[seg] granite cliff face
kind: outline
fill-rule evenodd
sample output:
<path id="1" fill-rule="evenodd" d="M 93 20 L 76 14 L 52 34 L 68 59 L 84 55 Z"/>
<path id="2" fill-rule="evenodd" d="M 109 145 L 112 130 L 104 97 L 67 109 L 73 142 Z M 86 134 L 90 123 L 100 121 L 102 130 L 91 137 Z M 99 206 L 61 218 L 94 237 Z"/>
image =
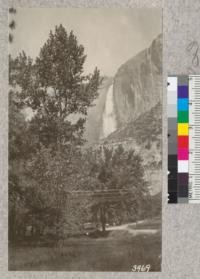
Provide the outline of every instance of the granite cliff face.
<path id="1" fill-rule="evenodd" d="M 134 57 L 123 64 L 118 70 L 114 79 L 105 79 L 99 93 L 99 97 L 95 101 L 95 106 L 89 109 L 85 134 L 89 144 L 92 144 L 93 148 L 98 148 L 103 145 L 109 148 L 115 148 L 120 145 L 127 149 L 134 149 L 142 158 L 146 179 L 149 183 L 150 194 L 155 195 L 161 191 L 162 161 L 161 159 L 162 111 L 161 101 L 162 97 L 162 38 L 160 34 L 152 43 L 149 48 L 144 50 Z"/>
<path id="2" fill-rule="evenodd" d="M 162 38 L 160 34 L 152 43 L 149 48 L 142 51 L 137 55 L 126 62 L 119 68 L 114 78 L 104 78 L 104 79 L 99 91 L 99 96 L 95 101 L 93 107 L 89 108 L 86 124 L 85 134 L 85 138 L 89 144 L 97 143 L 108 136 L 116 130 L 124 127 L 128 123 L 132 123 L 141 115 L 148 111 L 161 101 L 162 89 L 162 67 L 161 69 L 162 61 Z"/>
<path id="3" fill-rule="evenodd" d="M 115 109 L 118 126 L 119 127 L 124 124 L 135 120 L 138 116 L 154 107 L 161 99 L 162 92 L 161 88 L 162 80 L 162 37 L 160 34 L 152 43 L 150 47 L 144 50 L 134 57 L 122 65 L 117 72 L 114 79 L 113 89 L 114 95 Z"/>

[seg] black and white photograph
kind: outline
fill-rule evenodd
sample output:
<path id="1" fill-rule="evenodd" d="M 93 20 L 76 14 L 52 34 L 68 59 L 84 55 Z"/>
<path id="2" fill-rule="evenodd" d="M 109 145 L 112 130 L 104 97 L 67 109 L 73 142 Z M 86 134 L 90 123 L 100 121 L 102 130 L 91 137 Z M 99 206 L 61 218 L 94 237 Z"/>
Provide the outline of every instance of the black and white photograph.
<path id="1" fill-rule="evenodd" d="M 92 271 L 157 272 L 161 271 L 162 255 L 162 8 L 24 8 L 12 7 L 9 11 L 9 168 L 8 203 L 8 263 L 10 271 Z"/>

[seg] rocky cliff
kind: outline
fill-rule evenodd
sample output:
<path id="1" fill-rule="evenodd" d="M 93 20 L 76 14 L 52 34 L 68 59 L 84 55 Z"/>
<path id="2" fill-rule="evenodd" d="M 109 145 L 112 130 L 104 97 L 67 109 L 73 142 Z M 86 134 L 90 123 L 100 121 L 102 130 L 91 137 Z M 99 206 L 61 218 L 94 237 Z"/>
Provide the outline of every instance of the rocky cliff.
<path id="1" fill-rule="evenodd" d="M 95 102 L 95 106 L 89 109 L 87 119 L 85 136 L 88 143 L 93 145 L 94 148 L 99 148 L 99 146 L 106 145 L 107 147 L 114 148 L 121 144 L 126 149 L 133 149 L 141 155 L 145 172 L 146 179 L 149 183 L 149 188 L 152 195 L 158 194 L 161 190 L 161 158 L 162 114 L 161 98 L 162 96 L 162 45 L 161 36 L 158 36 L 152 43 L 149 48 L 144 50 L 134 57 L 123 64 L 118 70 L 114 79 L 104 79 L 103 83 L 99 92 L 99 96 Z"/>
<path id="2" fill-rule="evenodd" d="M 152 43 L 149 48 L 144 50 L 134 57 L 129 60 L 120 67 L 115 76 L 113 86 L 114 94 L 115 110 L 118 124 L 118 128 L 125 123 L 135 120 L 138 116 L 154 107 L 161 99 L 162 89 L 161 91 L 162 77 L 162 37 L 160 34 Z"/>
<path id="3" fill-rule="evenodd" d="M 113 132 L 113 126 L 117 130 L 123 127 L 128 123 L 133 123 L 138 117 L 151 109 L 161 100 L 162 90 L 162 67 L 161 69 L 162 61 L 162 44 L 161 35 L 159 35 L 152 43 L 149 48 L 144 50 L 137 55 L 126 62 L 118 69 L 114 78 L 104 78 L 104 79 L 99 91 L 99 97 L 95 100 L 93 108 L 89 108 L 88 113 L 85 132 L 85 138 L 89 144 L 97 143 L 106 136 Z M 110 92 L 112 87 L 113 92 Z M 105 118 L 107 114 L 107 121 Z"/>

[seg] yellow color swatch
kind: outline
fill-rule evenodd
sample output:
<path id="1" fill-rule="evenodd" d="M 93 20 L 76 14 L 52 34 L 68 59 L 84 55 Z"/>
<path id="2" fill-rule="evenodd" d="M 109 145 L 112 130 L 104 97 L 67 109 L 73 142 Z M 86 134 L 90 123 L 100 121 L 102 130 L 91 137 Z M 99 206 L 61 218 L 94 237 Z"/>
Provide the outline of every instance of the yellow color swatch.
<path id="1" fill-rule="evenodd" d="M 187 136 L 189 134 L 189 130 L 188 123 L 178 123 L 178 136 L 181 136 L 179 135 L 183 136 Z"/>

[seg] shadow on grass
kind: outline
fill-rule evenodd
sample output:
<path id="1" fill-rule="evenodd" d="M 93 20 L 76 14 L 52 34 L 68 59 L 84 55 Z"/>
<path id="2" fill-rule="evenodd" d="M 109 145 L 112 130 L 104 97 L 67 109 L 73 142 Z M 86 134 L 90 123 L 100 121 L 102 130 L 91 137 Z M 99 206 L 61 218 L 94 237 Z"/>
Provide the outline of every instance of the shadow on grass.
<path id="1" fill-rule="evenodd" d="M 43 247 L 13 246 L 9 248 L 9 270 L 33 270 L 37 271 L 41 270 L 50 271 L 131 271 L 133 265 L 151 265 L 150 271 L 160 271 L 161 261 L 161 236 L 160 232 L 155 235 L 140 235 L 133 237 L 126 232 L 122 231 L 118 232 L 114 232 L 114 238 L 111 231 L 111 233 L 103 236 L 89 237 L 72 238 L 65 240 L 56 246 L 48 247 Z"/>

